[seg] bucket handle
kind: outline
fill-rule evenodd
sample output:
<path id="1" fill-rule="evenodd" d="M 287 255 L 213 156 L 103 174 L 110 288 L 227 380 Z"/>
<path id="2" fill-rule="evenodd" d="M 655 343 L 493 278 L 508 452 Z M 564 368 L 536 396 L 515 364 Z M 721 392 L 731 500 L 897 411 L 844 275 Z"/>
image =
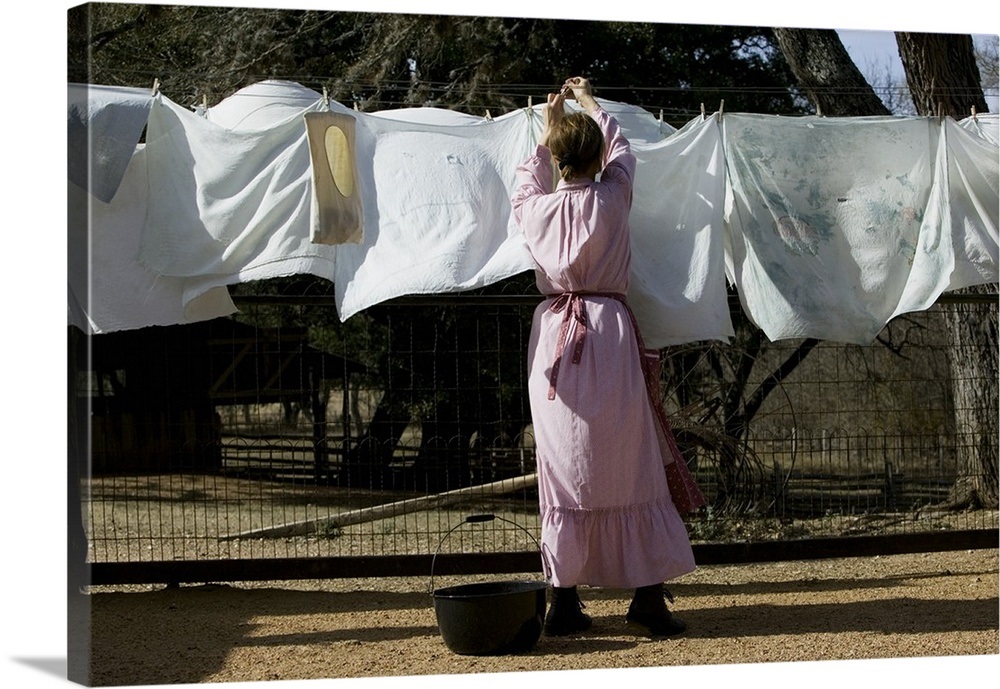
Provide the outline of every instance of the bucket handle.
<path id="1" fill-rule="evenodd" d="M 513 521 L 490 513 L 484 513 L 466 516 L 464 520 L 454 526 L 446 532 L 439 542 L 432 558 L 431 566 L 430 585 L 430 593 L 433 594 L 434 590 L 434 572 L 436 559 L 444 542 L 451 534 L 451 533 L 465 524 L 472 523 L 487 522 L 497 519 L 513 525 L 525 532 L 534 543 L 541 554 L 541 548 L 537 540 L 527 529 Z M 542 563 L 547 578 L 548 576 L 547 567 L 543 556 Z"/>

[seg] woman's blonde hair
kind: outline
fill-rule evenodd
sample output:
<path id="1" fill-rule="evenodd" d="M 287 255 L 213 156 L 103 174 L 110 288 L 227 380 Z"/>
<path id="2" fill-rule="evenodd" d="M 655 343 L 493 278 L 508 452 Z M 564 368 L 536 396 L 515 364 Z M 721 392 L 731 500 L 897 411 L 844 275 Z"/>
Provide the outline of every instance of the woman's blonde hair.
<path id="1" fill-rule="evenodd" d="M 602 157 L 604 144 L 602 132 L 593 118 L 582 111 L 565 116 L 554 125 L 548 139 L 549 148 L 553 156 L 559 160 L 559 168 L 562 179 L 569 180 L 587 170 L 594 162 Z"/>

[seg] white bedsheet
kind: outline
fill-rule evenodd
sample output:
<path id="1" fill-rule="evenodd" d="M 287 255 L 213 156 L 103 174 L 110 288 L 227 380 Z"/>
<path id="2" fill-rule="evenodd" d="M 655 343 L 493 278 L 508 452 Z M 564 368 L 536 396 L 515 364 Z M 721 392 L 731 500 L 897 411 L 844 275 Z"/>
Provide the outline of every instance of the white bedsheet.
<path id="1" fill-rule="evenodd" d="M 729 271 L 746 311 L 771 340 L 808 337 L 861 344 L 870 343 L 893 316 L 929 307 L 944 290 L 973 281 L 988 282 L 996 279 L 996 168 L 992 171 L 993 201 L 982 198 L 990 172 L 984 161 L 985 141 L 950 122 L 942 127 L 935 118 L 795 118 L 736 114 L 725 116 L 726 157 L 733 194 L 727 212 L 730 241 Z M 962 184 L 955 170 L 982 175 Z"/>

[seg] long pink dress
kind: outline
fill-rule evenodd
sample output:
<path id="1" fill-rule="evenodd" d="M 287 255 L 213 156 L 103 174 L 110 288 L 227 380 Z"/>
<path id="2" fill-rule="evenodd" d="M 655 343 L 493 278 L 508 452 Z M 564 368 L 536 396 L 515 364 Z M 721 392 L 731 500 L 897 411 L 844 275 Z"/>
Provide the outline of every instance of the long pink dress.
<path id="1" fill-rule="evenodd" d="M 518 169 L 512 208 L 536 264 L 536 285 L 546 297 L 534 313 L 528 356 L 529 390 L 538 466 L 543 560 L 550 583 L 562 587 L 581 585 L 630 588 L 660 583 L 696 569 L 686 528 L 672 499 L 664 468 L 669 462 L 647 392 L 633 320 L 623 300 L 628 288 L 630 259 L 628 219 L 636 160 L 615 119 L 599 108 L 593 115 L 605 136 L 606 162 L 599 181 L 581 180 L 561 181 L 552 192 L 554 174 L 550 150 L 541 145 Z"/>

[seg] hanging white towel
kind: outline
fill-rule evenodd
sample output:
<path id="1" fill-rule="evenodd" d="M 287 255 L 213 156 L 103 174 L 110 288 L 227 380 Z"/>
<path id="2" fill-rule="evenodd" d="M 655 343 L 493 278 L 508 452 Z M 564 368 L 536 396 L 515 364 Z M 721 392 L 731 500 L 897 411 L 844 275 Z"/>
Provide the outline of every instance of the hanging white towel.
<path id="1" fill-rule="evenodd" d="M 152 100 L 151 89 L 143 89 L 82 84 L 68 84 L 68 179 L 104 203 L 109 203 L 115 195 L 146 124 Z"/>
<path id="2" fill-rule="evenodd" d="M 632 244 L 632 255 L 629 300 L 647 345 L 655 348 L 701 340 L 726 340 L 733 335 L 726 286 L 722 205 L 725 194 L 725 170 L 720 126 L 713 117 L 694 123 L 658 144 L 636 144 L 632 146 L 637 162 L 630 221 Z"/>
<path id="3" fill-rule="evenodd" d="M 322 94 L 292 81 L 282 80 L 266 80 L 249 85 L 241 89 L 209 108 L 204 114 L 205 119 L 222 128 L 234 131 L 255 131 L 269 129 L 277 123 L 300 115 L 304 112 L 316 109 L 323 98 Z"/>
<path id="4" fill-rule="evenodd" d="M 478 120 L 462 123 L 435 124 L 426 109 L 417 122 L 414 117 L 358 116 L 356 138 L 360 186 L 372 191 L 364 197 L 365 233 L 360 245 L 338 245 L 334 282 L 340 316 L 343 320 L 373 305 L 401 295 L 450 293 L 482 287 L 533 267 L 521 235 L 513 221 L 509 201 L 516 165 L 531 145 L 532 130 L 524 112 L 514 112 L 492 121 Z"/>
<path id="5" fill-rule="evenodd" d="M 947 118 L 944 122 L 948 163 L 948 181 L 955 264 L 947 287 L 949 291 L 979 284 L 994 283 L 1000 278 L 998 254 L 998 219 L 1000 200 L 998 181 L 1000 170 L 996 141 L 982 135 L 982 130 L 970 130 Z M 990 119 L 977 117 L 982 125 L 988 126 Z M 994 135 L 997 117 L 993 115 Z"/>
<path id="6" fill-rule="evenodd" d="M 984 113 L 962 119 L 959 124 L 962 128 L 972 132 L 996 146 L 1000 140 L 1000 116 L 996 113 Z"/>
<path id="7" fill-rule="evenodd" d="M 653 144 L 660 142 L 677 131 L 673 126 L 660 120 L 651 113 L 640 107 L 626 103 L 598 98 L 597 101 L 605 111 L 615 117 L 623 133 L 632 145 Z M 571 111 L 582 111 L 581 107 L 575 100 L 570 100 L 565 103 Z M 536 110 L 540 111 L 543 106 L 535 106 Z"/>
<path id="8" fill-rule="evenodd" d="M 72 183 L 68 184 L 68 250 L 69 323 L 90 334 L 196 322 L 232 314 L 237 310 L 224 286 L 204 290 L 196 297 L 186 294 L 188 279 L 161 276 L 138 263 L 141 231 L 145 217 L 148 188 L 146 173 L 147 155 L 142 146 L 136 149 L 115 197 L 109 204 L 93 203 L 87 192 Z"/>
<path id="9" fill-rule="evenodd" d="M 159 274 L 178 277 L 225 276 L 231 284 L 247 278 L 246 271 L 263 267 L 268 278 L 301 270 L 300 259 L 333 262 L 332 248 L 310 243 L 309 222 L 311 173 L 308 144 L 302 110 L 278 111 L 283 116 L 266 128 L 230 130 L 160 97 L 155 99 L 149 118 L 147 148 L 150 192 L 140 260 Z M 317 100 L 309 110 L 322 108 L 322 100 Z"/>

